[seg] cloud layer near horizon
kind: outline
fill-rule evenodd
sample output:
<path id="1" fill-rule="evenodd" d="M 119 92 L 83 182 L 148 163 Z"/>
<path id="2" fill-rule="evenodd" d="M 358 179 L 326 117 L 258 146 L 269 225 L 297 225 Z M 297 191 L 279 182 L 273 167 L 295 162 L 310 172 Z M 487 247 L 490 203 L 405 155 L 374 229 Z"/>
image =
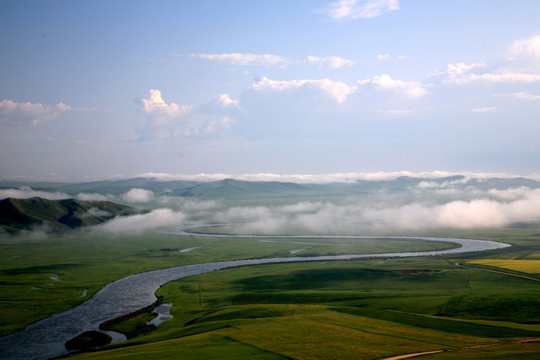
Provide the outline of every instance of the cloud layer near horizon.
<path id="1" fill-rule="evenodd" d="M 304 201 L 289 205 L 272 207 L 263 206 L 247 207 L 233 207 L 214 215 L 213 221 L 225 223 L 245 223 L 242 227 L 244 231 L 252 233 L 305 233 L 324 234 L 343 233 L 352 234 L 356 232 L 379 233 L 397 230 L 419 230 L 443 228 L 463 229 L 484 228 L 497 228 L 521 221 L 538 221 L 540 217 L 540 189 L 521 188 L 519 189 L 499 190 L 491 191 L 491 195 L 498 198 L 491 198 L 484 194 L 470 200 L 452 200 L 437 204 L 426 201 L 415 201 L 403 203 L 403 199 L 381 197 L 374 201 L 357 198 L 344 203 Z"/>
<path id="2" fill-rule="evenodd" d="M 102 234 L 122 235 L 137 235 L 156 228 L 163 227 L 181 225 L 185 221 L 185 216 L 182 212 L 177 212 L 167 208 L 163 208 L 159 209 L 156 209 L 146 214 L 135 215 L 122 217 L 117 217 L 105 223 L 91 227 L 89 231 Z"/>

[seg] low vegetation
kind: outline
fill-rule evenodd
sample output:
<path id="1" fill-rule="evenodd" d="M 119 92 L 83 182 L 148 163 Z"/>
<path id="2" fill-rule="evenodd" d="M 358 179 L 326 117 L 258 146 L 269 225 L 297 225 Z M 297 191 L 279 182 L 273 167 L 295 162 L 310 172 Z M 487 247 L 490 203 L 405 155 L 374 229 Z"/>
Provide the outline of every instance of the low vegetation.
<path id="1" fill-rule="evenodd" d="M 166 358 L 171 357 L 217 359 L 249 358 L 256 359 L 380 359 L 400 354 L 444 350 L 424 357 L 430 359 L 450 359 L 535 358 L 540 350 L 540 342 L 530 340 L 540 338 L 540 292 L 537 282 L 516 277 L 462 266 L 463 259 L 450 256 L 443 257 L 265 265 L 225 270 L 182 279 L 163 286 L 158 292 L 165 302 L 173 302 L 172 319 L 162 324 L 154 331 L 121 344 L 108 347 L 100 352 L 76 355 L 77 359 L 115 358 L 120 359 Z M 517 237 L 512 248 L 500 250 L 485 255 L 503 257 L 538 251 L 540 245 L 532 240 L 537 236 L 531 232 L 514 230 Z M 487 230 L 483 235 L 490 238 Z"/>
<path id="2" fill-rule="evenodd" d="M 101 224 L 117 216 L 125 216 L 143 213 L 147 211 L 107 201 L 85 201 L 73 199 L 55 200 L 49 200 L 37 197 L 27 199 L 21 199 L 7 198 L 0 200 L 0 233 L 17 234 L 23 231 L 63 233 L 82 228 L 86 226 Z"/>
<path id="3" fill-rule="evenodd" d="M 534 260 L 522 259 L 518 260 L 512 259 L 508 260 L 500 259 L 477 259 L 479 260 L 470 261 L 469 264 L 476 264 L 494 267 L 505 269 L 512 270 L 523 273 L 532 274 L 540 274 L 540 260 Z"/>
<path id="4" fill-rule="evenodd" d="M 234 268 L 186 278 L 166 284 L 157 293 L 165 303 L 172 303 L 172 318 L 156 327 L 145 325 L 154 316 L 150 307 L 103 324 L 103 328 L 122 332 L 130 338 L 126 342 L 109 345 L 92 352 L 72 354 L 69 358 L 92 359 L 202 358 L 208 359 L 382 359 L 401 354 L 440 351 L 422 356 L 426 359 L 480 359 L 537 358 L 540 349 L 540 296 L 538 262 L 540 258 L 540 236 L 537 224 L 497 229 L 434 229 L 384 232 L 393 235 L 477 238 L 512 243 L 512 247 L 493 251 L 432 257 L 279 264 Z M 12 333 L 42 318 L 64 311 L 85 301 L 111 281 L 136 273 L 179 265 L 240 259 L 300 256 L 439 250 L 454 247 L 452 243 L 388 239 L 265 238 L 223 238 L 216 235 L 231 230 L 230 226 L 201 229 L 214 231 L 216 236 L 202 237 L 150 233 L 128 236 L 110 236 L 66 231 L 46 238 L 5 237 L 0 242 L 3 260 L 0 264 L 0 336 Z M 389 192 L 419 183 L 403 177 L 395 182 L 362 183 L 333 187 L 273 183 L 255 184 L 230 180 L 205 184 L 182 182 L 172 193 L 176 196 L 219 199 L 221 207 L 229 204 L 265 205 L 302 199 L 324 199 L 378 190 Z M 42 205 L 49 210 L 32 215 L 22 202 L 17 208 L 36 223 L 75 228 L 82 224 L 77 221 L 98 221 L 82 214 L 106 215 L 114 210 L 66 200 Z M 81 190 L 112 193 L 118 198 L 129 187 L 145 188 L 162 195 L 170 194 L 168 184 L 133 178 L 127 184 L 100 182 L 64 186 L 62 190 L 72 195 Z M 78 350 L 99 345 L 101 335 L 86 333 L 74 341 Z M 487 189 L 502 183 L 491 179 Z M 119 206 L 117 214 L 132 210 Z M 18 231 L 13 220 L 9 232 Z"/>

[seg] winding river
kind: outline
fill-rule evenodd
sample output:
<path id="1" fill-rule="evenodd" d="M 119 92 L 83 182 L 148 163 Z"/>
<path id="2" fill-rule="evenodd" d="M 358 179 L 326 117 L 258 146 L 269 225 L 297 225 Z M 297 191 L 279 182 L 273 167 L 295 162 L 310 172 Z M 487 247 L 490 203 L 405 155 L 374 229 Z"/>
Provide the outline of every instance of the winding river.
<path id="1" fill-rule="evenodd" d="M 196 236 L 260 238 L 264 237 L 281 238 L 322 238 L 371 239 L 375 238 L 386 239 L 415 239 L 429 241 L 450 242 L 460 245 L 456 248 L 434 251 L 367 254 L 303 257 L 297 257 L 239 260 L 197 264 L 169 268 L 132 275 L 108 284 L 93 297 L 79 306 L 37 322 L 16 333 L 0 338 L 0 359 L 47 359 L 68 353 L 64 346 L 66 341 L 85 331 L 98 329 L 100 323 L 134 311 L 151 304 L 156 301 L 155 292 L 165 283 L 182 278 L 228 268 L 265 264 L 374 258 L 432 256 L 499 249 L 510 246 L 504 243 L 480 240 L 450 238 L 383 236 L 295 236 L 283 235 L 277 236 L 189 233 L 188 229 L 204 227 L 200 225 L 190 225 L 159 230 L 160 233 L 189 235 Z M 204 226 L 215 226 L 220 224 L 206 225 Z"/>

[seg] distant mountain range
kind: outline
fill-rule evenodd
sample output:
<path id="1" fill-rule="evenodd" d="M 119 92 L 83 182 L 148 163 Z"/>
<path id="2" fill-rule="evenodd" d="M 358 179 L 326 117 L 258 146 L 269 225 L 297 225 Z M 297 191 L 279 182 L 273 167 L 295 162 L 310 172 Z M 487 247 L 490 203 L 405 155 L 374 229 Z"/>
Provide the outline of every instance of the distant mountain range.
<path id="1" fill-rule="evenodd" d="M 50 200 L 34 197 L 35 198 L 22 199 L 7 198 L 0 200 L 0 228 L 6 232 L 12 234 L 18 233 L 22 230 L 31 230 L 42 229 L 48 232 L 59 233 L 72 231 L 87 226 L 100 224 L 109 220 L 117 216 L 125 216 L 147 212 L 146 210 L 142 210 L 106 201 L 83 201 L 74 199 L 56 200 Z"/>
<path id="2" fill-rule="evenodd" d="M 423 196 L 432 196 L 430 190 L 461 190 L 466 193 L 471 189 L 476 191 L 499 190 L 524 187 L 535 189 L 540 188 L 540 182 L 524 178 L 467 178 L 463 176 L 432 178 L 400 177 L 392 180 L 382 180 L 376 181 L 360 180 L 350 183 L 304 184 L 288 182 L 243 181 L 231 179 L 209 182 L 181 181 L 162 181 L 155 179 L 141 178 L 113 181 L 112 180 L 81 183 L 55 183 L 41 182 L 29 183 L 0 181 L 0 232 L 15 233 L 25 230 L 44 229 L 50 232 L 69 232 L 86 226 L 100 224 L 118 216 L 124 216 L 148 212 L 115 202 L 129 204 L 129 198 L 124 195 L 133 189 L 151 190 L 154 203 L 144 203 L 151 208 L 164 206 L 160 201 L 164 196 L 208 200 L 219 200 L 236 204 L 240 201 L 269 204 L 269 201 L 279 203 L 283 200 L 304 201 L 312 201 L 365 195 L 380 192 L 388 194 L 404 194 L 412 198 Z M 84 201 L 80 198 L 95 199 L 109 199 L 115 201 Z M 46 200 L 45 198 L 63 199 L 64 200 Z"/>
<path id="3" fill-rule="evenodd" d="M 419 187 L 473 187 L 480 190 L 496 189 L 500 190 L 519 187 L 540 188 L 540 182 L 522 177 L 510 178 L 473 178 L 469 179 L 459 175 L 450 177 L 432 178 L 402 177 L 391 180 L 359 180 L 353 183 L 302 184 L 289 182 L 265 181 L 244 181 L 231 179 L 209 182 L 181 181 L 162 181 L 150 178 L 138 178 L 114 181 L 110 180 L 84 183 L 51 183 L 43 182 L 27 183 L 4 181 L 0 181 L 0 189 L 15 188 L 22 186 L 28 186 L 35 190 L 46 191 L 58 191 L 74 197 L 80 193 L 90 193 L 112 195 L 118 196 L 134 188 L 144 189 L 151 191 L 157 196 L 165 195 L 183 197 L 194 197 L 202 199 L 228 199 L 232 200 L 251 199 L 284 198 L 300 198 L 360 195 L 376 191 L 396 192 L 409 190 Z"/>

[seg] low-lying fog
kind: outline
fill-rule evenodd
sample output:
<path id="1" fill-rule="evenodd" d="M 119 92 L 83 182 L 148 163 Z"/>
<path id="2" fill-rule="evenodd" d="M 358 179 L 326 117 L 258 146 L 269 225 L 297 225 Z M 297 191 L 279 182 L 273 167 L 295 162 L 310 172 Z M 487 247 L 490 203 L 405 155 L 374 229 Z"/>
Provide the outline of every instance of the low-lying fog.
<path id="1" fill-rule="evenodd" d="M 191 223 L 243 223 L 241 231 L 256 233 L 289 233 L 294 232 L 323 233 L 382 232 L 386 230 L 418 230 L 434 228 L 465 228 L 499 227 L 522 221 L 535 221 L 540 219 L 540 189 L 525 187 L 483 190 L 467 184 L 467 179 L 439 183 L 424 181 L 401 192 L 376 191 L 362 196 L 324 200 L 286 200 L 279 204 L 265 205 L 262 200 L 256 205 L 237 205 L 222 201 L 156 195 L 152 191 L 134 188 L 120 195 L 81 193 L 76 198 L 83 200 L 106 200 L 124 203 L 153 210 L 147 214 L 115 218 L 90 230 L 104 234 L 136 234 L 156 228 Z M 26 188 L 0 190 L 0 197 L 27 197 L 38 196 L 51 199 L 69 198 L 66 193 L 38 191 Z"/>

